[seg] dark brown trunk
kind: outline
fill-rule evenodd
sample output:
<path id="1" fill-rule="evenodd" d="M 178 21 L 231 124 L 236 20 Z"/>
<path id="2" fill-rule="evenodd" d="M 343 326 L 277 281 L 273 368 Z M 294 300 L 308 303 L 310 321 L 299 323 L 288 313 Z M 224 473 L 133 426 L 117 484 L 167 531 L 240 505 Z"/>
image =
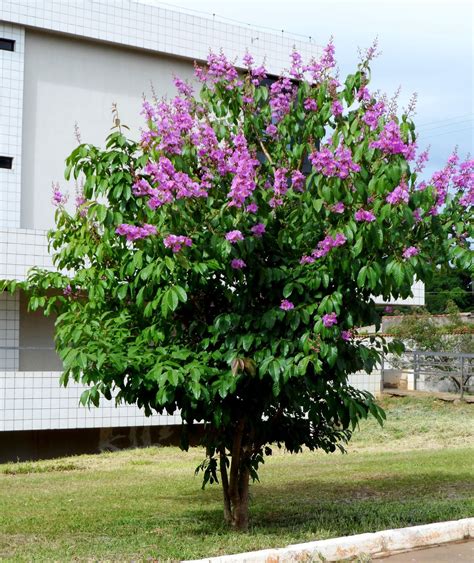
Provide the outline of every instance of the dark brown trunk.
<path id="1" fill-rule="evenodd" d="M 235 431 L 231 454 L 231 462 L 229 476 L 225 462 L 225 455 L 223 451 L 220 452 L 220 464 L 221 480 L 223 489 L 224 505 L 224 516 L 226 521 L 237 531 L 247 531 L 249 522 L 248 512 L 249 502 L 249 471 L 243 445 L 245 423 L 242 419 L 237 426 Z"/>
<path id="2" fill-rule="evenodd" d="M 223 490 L 224 510 L 224 518 L 227 523 L 230 524 L 232 523 L 232 516 L 231 503 L 229 491 L 229 483 L 226 463 L 225 450 L 220 452 L 220 469 L 222 486 Z"/>

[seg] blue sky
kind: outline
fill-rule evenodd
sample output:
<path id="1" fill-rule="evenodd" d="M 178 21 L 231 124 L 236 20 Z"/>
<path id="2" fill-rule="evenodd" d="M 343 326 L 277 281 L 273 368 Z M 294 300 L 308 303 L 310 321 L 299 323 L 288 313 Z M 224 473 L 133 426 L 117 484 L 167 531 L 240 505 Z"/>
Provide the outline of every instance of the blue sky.
<path id="1" fill-rule="evenodd" d="M 401 86 L 400 106 L 404 107 L 413 92 L 419 93 L 415 121 L 419 127 L 419 145 L 422 149 L 431 144 L 431 159 L 426 174 L 442 166 L 457 144 L 461 157 L 474 152 L 473 56 L 474 36 L 473 22 L 474 4 L 471 0 L 430 1 L 426 0 L 357 0 L 350 1 L 322 0 L 176 0 L 167 4 L 205 12 L 259 26 L 264 26 L 312 37 L 320 44 L 326 43 L 330 35 L 334 36 L 341 77 L 352 71 L 357 61 L 357 47 L 366 47 L 377 35 L 382 54 L 373 64 L 372 90 L 380 89 L 390 96 Z"/>

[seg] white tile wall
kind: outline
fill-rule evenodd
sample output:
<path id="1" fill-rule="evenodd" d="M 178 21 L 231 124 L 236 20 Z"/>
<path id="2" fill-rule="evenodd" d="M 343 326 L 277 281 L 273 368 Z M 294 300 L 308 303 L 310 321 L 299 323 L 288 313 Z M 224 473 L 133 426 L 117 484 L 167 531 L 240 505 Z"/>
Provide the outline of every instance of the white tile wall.
<path id="1" fill-rule="evenodd" d="M 383 379 L 382 372 L 380 368 L 376 368 L 370 374 L 366 372 L 359 372 L 349 375 L 349 384 L 356 388 L 356 389 L 369 391 L 371 393 L 376 396 L 382 392 L 383 388 Z"/>
<path id="2" fill-rule="evenodd" d="M 413 296 L 405 299 L 392 299 L 388 301 L 384 301 L 381 297 L 375 297 L 374 300 L 377 304 L 383 304 L 396 306 L 398 305 L 425 306 L 425 291 L 424 282 L 417 281 L 412 285 L 412 290 Z"/>
<path id="3" fill-rule="evenodd" d="M 14 229 L 0 228 L 0 278 L 12 280 L 25 280 L 28 271 L 32 266 L 36 266 L 47 269 L 53 269 L 52 259 L 48 252 L 46 234 L 44 230 Z"/>
<path id="4" fill-rule="evenodd" d="M 19 293 L 12 295 L 4 292 L 0 294 L 0 369 L 9 370 L 17 370 L 19 366 Z"/>
<path id="5" fill-rule="evenodd" d="M 13 157 L 13 169 L 0 169 L 0 226 L 7 227 L 20 227 L 21 164 L 22 124 L 24 49 L 24 28 L 0 21 L 0 37 L 15 40 L 15 48 L 14 52 L 0 50 L 0 156 Z"/>
<path id="6" fill-rule="evenodd" d="M 0 371 L 0 431 L 15 430 L 65 429 L 86 428 L 98 428 L 161 425 L 177 425 L 182 423 L 178 411 L 172 415 L 157 415 L 147 418 L 142 411 L 135 406 L 123 405 L 115 406 L 114 402 L 102 399 L 99 407 L 86 408 L 79 404 L 80 395 L 86 387 L 72 382 L 65 388 L 59 386 L 60 372 L 24 372 Z M 377 394 L 381 392 L 381 377 L 379 369 L 370 375 L 363 373 L 350 375 L 350 383 L 356 387 Z"/>
<path id="7" fill-rule="evenodd" d="M 61 32 L 97 40 L 121 44 L 198 60 L 205 59 L 210 49 L 217 50 L 222 48 L 229 58 L 241 58 L 247 49 L 252 52 L 257 62 L 261 62 L 265 57 L 269 72 L 276 73 L 289 66 L 289 55 L 294 45 L 305 58 L 319 55 L 319 47 L 309 37 L 305 39 L 285 33 L 270 32 L 243 25 L 225 22 L 211 16 L 206 17 L 181 10 L 129 0 L 35 0 L 3 0 L 0 4 L 0 20 L 28 26 Z"/>
<path id="8" fill-rule="evenodd" d="M 0 431 L 17 430 L 95 428 L 161 425 L 182 424 L 178 413 L 171 415 L 157 415 L 147 418 L 143 412 L 135 406 L 121 405 L 116 407 L 114 401 L 101 400 L 101 406 L 88 408 L 79 404 L 80 395 L 86 387 L 72 382 L 65 388 L 59 386 L 60 372 L 24 372 L 0 371 Z"/>

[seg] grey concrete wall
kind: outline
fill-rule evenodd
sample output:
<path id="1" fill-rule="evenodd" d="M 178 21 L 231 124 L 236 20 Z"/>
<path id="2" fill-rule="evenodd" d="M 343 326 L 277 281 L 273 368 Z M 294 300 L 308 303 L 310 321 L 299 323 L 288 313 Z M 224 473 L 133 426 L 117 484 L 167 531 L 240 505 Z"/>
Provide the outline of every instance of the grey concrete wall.
<path id="1" fill-rule="evenodd" d="M 24 106 L 23 129 L 23 166 L 21 200 L 21 228 L 48 229 L 53 226 L 54 209 L 51 203 L 51 183 L 58 181 L 64 186 L 64 159 L 78 145 L 74 135 L 74 124 L 78 122 L 83 142 L 102 145 L 112 125 L 111 106 L 115 101 L 118 105 L 121 121 L 131 128 L 130 134 L 136 137 L 144 121 L 140 114 L 142 93 L 151 94 L 151 81 L 159 96 L 174 94 L 173 73 L 185 78 L 193 77 L 193 67 L 191 61 L 69 37 L 27 29 L 25 41 Z M 67 189 L 74 200 L 74 184 Z"/>
<path id="2" fill-rule="evenodd" d="M 54 349 L 54 332 L 55 314 L 47 317 L 40 311 L 28 312 L 27 305 L 27 300 L 24 294 L 20 294 L 19 339 L 19 371 L 58 371 L 62 370 L 62 364 Z"/>

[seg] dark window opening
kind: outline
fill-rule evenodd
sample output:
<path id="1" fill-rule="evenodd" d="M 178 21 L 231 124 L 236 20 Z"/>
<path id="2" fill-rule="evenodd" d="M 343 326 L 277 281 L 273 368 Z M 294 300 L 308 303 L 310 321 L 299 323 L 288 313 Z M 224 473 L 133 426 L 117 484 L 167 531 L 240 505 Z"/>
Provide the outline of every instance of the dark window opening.
<path id="1" fill-rule="evenodd" d="M 1 156 L 0 157 L 0 168 L 5 169 L 12 169 L 13 157 Z"/>
<path id="2" fill-rule="evenodd" d="M 3 38 L 0 38 L 0 50 L 11 51 L 12 53 L 15 49 L 15 40 Z"/>

